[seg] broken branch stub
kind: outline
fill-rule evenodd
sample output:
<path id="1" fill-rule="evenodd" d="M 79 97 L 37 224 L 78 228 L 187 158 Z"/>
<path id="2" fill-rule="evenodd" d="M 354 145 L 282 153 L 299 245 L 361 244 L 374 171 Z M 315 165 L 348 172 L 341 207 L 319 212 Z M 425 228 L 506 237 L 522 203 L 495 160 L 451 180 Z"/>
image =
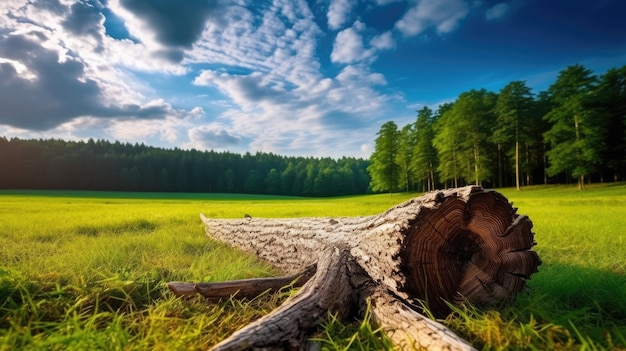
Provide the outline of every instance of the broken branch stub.
<path id="1" fill-rule="evenodd" d="M 444 316 L 450 311 L 447 303 L 458 304 L 466 301 L 476 304 L 492 304 L 504 301 L 516 295 L 540 264 L 539 256 L 531 250 L 534 244 L 531 221 L 525 216 L 519 215 L 505 197 L 494 191 L 488 191 L 476 186 L 432 192 L 393 207 L 378 215 L 359 217 L 276 219 L 247 218 L 241 219 L 211 219 L 201 216 L 209 236 L 254 254 L 288 273 L 298 272 L 339 247 L 349 255 L 354 267 L 359 267 L 363 274 L 356 274 L 363 283 L 353 289 L 360 303 L 390 301 L 379 305 L 378 311 L 388 310 L 393 305 L 399 312 L 394 316 L 401 316 L 402 326 L 394 325 L 394 319 L 375 312 L 378 307 L 372 306 L 374 319 L 393 335 L 404 335 L 409 341 L 403 344 L 407 347 L 451 347 L 455 349 L 467 349 L 468 345 L 460 339 L 456 345 L 440 346 L 454 338 L 437 332 L 437 342 L 431 342 L 425 334 L 433 334 L 432 328 L 424 325 L 433 322 L 441 331 L 446 329 L 432 320 L 420 321 L 416 317 L 412 325 L 407 326 L 406 319 L 414 313 L 410 307 L 424 301 L 435 316 Z M 321 274 L 319 267 L 316 274 L 304 287 L 313 284 Z M 324 298 L 316 286 L 318 300 Z M 383 295 L 394 299 L 381 300 Z"/>

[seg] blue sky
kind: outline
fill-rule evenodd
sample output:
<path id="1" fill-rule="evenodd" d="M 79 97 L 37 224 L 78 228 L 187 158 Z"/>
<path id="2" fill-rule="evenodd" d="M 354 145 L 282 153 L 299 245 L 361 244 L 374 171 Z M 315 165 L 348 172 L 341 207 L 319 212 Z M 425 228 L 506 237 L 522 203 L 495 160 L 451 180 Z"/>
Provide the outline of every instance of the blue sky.
<path id="1" fill-rule="evenodd" d="M 508 1 L 466 0 L 286 0 L 264 1 L 230 0 L 2 0 L 0 7 L 0 135 L 19 138 L 106 139 L 171 148 L 229 151 L 240 153 L 261 151 L 293 156 L 370 157 L 377 131 L 384 122 L 394 120 L 400 127 L 415 120 L 417 109 L 454 100 L 461 92 L 483 88 L 496 92 L 513 80 L 525 80 L 535 93 L 547 89 L 564 67 L 579 63 L 601 75 L 608 69 L 626 65 L 626 2 L 622 0 L 512 0 Z"/>

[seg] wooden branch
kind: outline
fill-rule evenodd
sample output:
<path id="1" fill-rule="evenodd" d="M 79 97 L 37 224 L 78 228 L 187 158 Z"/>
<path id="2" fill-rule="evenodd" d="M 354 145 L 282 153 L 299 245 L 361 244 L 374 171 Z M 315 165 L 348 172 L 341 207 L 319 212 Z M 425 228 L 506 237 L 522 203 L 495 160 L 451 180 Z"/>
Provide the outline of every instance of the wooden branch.
<path id="1" fill-rule="evenodd" d="M 199 283 L 179 282 L 168 282 L 168 288 L 177 296 L 194 296 L 199 294 L 210 300 L 219 300 L 232 297 L 237 298 L 253 298 L 267 291 L 277 291 L 287 286 L 300 287 L 306 283 L 316 272 L 316 264 L 312 264 L 305 268 L 302 272 L 283 277 L 258 278 L 220 282 L 203 282 Z"/>
<path id="2" fill-rule="evenodd" d="M 434 351 L 438 350 L 459 351 L 475 351 L 476 349 L 445 326 L 419 313 L 381 287 L 379 285 L 369 293 L 367 300 L 372 316 L 373 322 L 380 326 L 397 346 L 403 350 L 425 350 Z"/>
<path id="3" fill-rule="evenodd" d="M 344 317 L 347 316 L 355 298 L 353 289 L 350 284 L 349 266 L 354 265 L 348 252 L 345 248 L 337 247 L 321 258 L 318 264 L 317 272 L 301 289 L 297 294 L 269 314 L 241 329 L 225 340 L 214 346 L 210 351 L 228 351 L 247 350 L 252 348 L 273 349 L 281 350 L 286 349 L 299 349 L 304 343 L 305 333 L 319 324 L 321 320 L 327 316 L 330 311 Z"/>

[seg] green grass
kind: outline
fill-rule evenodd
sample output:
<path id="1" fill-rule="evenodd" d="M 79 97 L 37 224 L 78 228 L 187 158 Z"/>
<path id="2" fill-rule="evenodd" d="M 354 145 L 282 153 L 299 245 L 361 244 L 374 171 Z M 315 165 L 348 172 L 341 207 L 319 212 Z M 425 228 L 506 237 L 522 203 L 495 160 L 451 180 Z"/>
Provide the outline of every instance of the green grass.
<path id="1" fill-rule="evenodd" d="M 377 195 L 319 199 L 238 195 L 35 191 L 0 191 L 0 350 L 25 349 L 110 349 L 115 350 L 206 349 L 245 324 L 268 312 L 282 301 L 288 292 L 244 302 L 231 300 L 218 304 L 207 304 L 202 299 L 176 300 L 163 285 L 169 281 L 216 281 L 276 275 L 280 273 L 249 255 L 243 254 L 205 237 L 198 213 L 213 217 L 237 218 L 247 213 L 255 217 L 352 216 L 378 213 L 416 194 Z M 460 308 L 444 322 L 480 348 L 493 350 L 516 349 L 625 349 L 626 339 L 626 184 L 593 185 L 581 193 L 573 186 L 528 187 L 519 192 L 512 189 L 501 190 L 519 209 L 533 220 L 538 252 L 544 263 L 528 283 L 528 289 L 511 304 L 491 311 L 484 311 L 468 306 Z M 316 337 L 327 350 L 385 349 L 390 346 L 381 333 L 365 321 L 347 325 L 330 317 Z"/>

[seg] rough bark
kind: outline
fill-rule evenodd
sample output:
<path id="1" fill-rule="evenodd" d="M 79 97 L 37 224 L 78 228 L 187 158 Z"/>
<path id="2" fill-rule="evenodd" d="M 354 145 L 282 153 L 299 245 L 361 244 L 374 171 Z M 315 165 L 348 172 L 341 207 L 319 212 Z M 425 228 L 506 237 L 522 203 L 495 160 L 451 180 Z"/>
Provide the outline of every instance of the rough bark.
<path id="1" fill-rule="evenodd" d="M 265 292 L 274 292 L 288 286 L 294 287 L 300 287 L 306 283 L 316 272 L 316 264 L 312 264 L 305 268 L 302 272 L 283 277 L 261 278 L 238 280 L 222 282 L 197 283 L 181 282 L 172 282 L 168 283 L 168 288 L 177 296 L 194 296 L 199 294 L 210 300 L 219 300 L 230 297 L 243 298 L 254 298 Z"/>
<path id="2" fill-rule="evenodd" d="M 430 349 L 472 349 L 469 345 L 449 330 L 415 311 L 413 307 L 423 300 L 437 317 L 449 313 L 447 302 L 458 304 L 467 301 L 476 304 L 492 304 L 507 300 L 519 292 L 540 263 L 538 256 L 531 249 L 534 244 L 531 221 L 525 216 L 521 216 L 501 194 L 474 186 L 463 188 L 432 192 L 398 205 L 378 215 L 360 217 L 276 219 L 245 218 L 241 219 L 211 219 L 201 216 L 209 236 L 254 254 L 288 273 L 302 271 L 306 266 L 318 262 L 317 272 L 292 301 L 288 302 L 261 321 L 233 335 L 225 345 L 215 350 L 239 350 L 234 345 L 249 348 L 271 345 L 295 345 L 291 341 L 301 339 L 302 333 L 312 327 L 327 312 L 349 311 L 354 301 L 359 301 L 361 308 L 369 302 L 375 322 L 381 325 L 401 348 L 423 347 Z M 253 330 L 255 335 L 277 335 L 276 330 L 287 330 L 281 323 L 297 326 L 297 332 L 291 330 L 279 338 L 288 344 L 273 342 L 264 345 L 258 337 L 252 342 L 247 335 Z M 345 252 L 346 258 L 332 259 L 332 252 Z M 311 312 L 309 304 L 315 304 L 319 309 Z M 270 333 L 260 334 L 265 327 Z"/>

